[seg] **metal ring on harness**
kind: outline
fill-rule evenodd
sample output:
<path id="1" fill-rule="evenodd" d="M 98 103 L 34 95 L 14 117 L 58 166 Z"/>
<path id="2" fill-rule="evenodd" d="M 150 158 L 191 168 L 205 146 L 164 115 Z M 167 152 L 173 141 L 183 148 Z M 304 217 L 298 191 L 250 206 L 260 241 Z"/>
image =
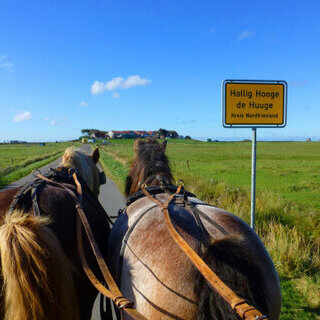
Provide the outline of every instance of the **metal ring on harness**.
<path id="1" fill-rule="evenodd" d="M 180 179 L 176 182 L 176 186 L 180 187 L 178 186 L 184 186 L 185 183 L 184 182 L 182 179 Z"/>
<path id="2" fill-rule="evenodd" d="M 147 187 L 146 183 L 142 180 L 141 181 L 140 180 L 138 184 L 139 188 L 146 188 Z"/>
<path id="3" fill-rule="evenodd" d="M 69 167 L 68 172 L 71 176 L 75 173 L 75 169 L 74 168 L 70 168 Z"/>
<path id="4" fill-rule="evenodd" d="M 39 169 L 35 169 L 35 171 L 34 169 L 32 173 L 33 175 L 33 176 L 37 178 L 38 174 L 41 174 L 41 171 Z"/>

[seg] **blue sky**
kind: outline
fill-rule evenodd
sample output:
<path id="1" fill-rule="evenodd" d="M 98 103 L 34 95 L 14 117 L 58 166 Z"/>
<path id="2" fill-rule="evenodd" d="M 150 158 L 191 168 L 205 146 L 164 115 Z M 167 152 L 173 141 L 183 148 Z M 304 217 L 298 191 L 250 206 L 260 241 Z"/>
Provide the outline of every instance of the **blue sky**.
<path id="1" fill-rule="evenodd" d="M 125 130 L 129 129 L 154 130 L 161 128 L 174 129 L 180 134 L 198 138 L 213 138 L 223 140 L 237 140 L 251 137 L 251 129 L 227 129 L 222 127 L 221 114 L 221 82 L 226 79 L 257 79 L 284 80 L 288 82 L 288 114 L 287 127 L 282 129 L 258 129 L 258 140 L 304 140 L 308 137 L 319 141 L 320 107 L 320 2 L 315 0 L 253 1 L 192 1 L 186 0 L 140 1 L 136 0 L 96 1 L 29 1 L 1 0 L 0 8 L 0 141 L 14 139 L 33 141 L 51 141 L 77 138 L 83 128 Z"/>

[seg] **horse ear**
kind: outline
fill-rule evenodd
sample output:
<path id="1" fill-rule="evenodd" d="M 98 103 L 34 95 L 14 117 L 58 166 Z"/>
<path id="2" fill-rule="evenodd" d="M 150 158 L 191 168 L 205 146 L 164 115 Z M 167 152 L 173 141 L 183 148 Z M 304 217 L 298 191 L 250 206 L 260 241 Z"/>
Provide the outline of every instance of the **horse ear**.
<path id="1" fill-rule="evenodd" d="M 168 140 L 164 140 L 162 144 L 162 147 L 163 151 L 166 151 L 167 141 Z"/>
<path id="2" fill-rule="evenodd" d="M 99 150 L 97 147 L 93 152 L 91 157 L 92 157 L 93 160 L 96 164 L 99 160 L 100 156 Z"/>
<path id="3" fill-rule="evenodd" d="M 142 144 L 142 142 L 139 138 L 135 140 L 134 143 L 134 153 L 137 153 L 140 145 Z"/>

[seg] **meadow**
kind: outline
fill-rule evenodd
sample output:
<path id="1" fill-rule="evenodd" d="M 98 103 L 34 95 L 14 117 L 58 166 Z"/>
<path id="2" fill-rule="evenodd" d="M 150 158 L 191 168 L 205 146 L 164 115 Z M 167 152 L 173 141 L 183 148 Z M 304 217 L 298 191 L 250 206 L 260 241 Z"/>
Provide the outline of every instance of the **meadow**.
<path id="1" fill-rule="evenodd" d="M 283 296 L 282 320 L 297 319 L 320 319 L 320 202 L 318 198 L 320 182 L 320 161 L 319 154 L 320 142 L 258 142 L 257 149 L 257 184 L 256 207 L 256 230 L 268 249 L 280 276 Z M 251 142 L 205 142 L 190 140 L 169 140 L 167 147 L 167 154 L 170 160 L 175 179 L 184 181 L 186 189 L 194 193 L 205 202 L 230 211 L 249 223 L 250 219 L 251 150 Z M 133 140 L 115 140 L 110 144 L 102 147 L 101 159 L 106 170 L 122 191 L 128 168 L 133 158 Z"/>
<path id="2" fill-rule="evenodd" d="M 63 151 L 68 147 L 75 143 L 67 142 L 63 143 L 47 143 L 43 146 L 36 144 L 0 144 L 0 188 L 8 184 L 25 176 L 34 170 L 53 161 L 62 155 Z"/>

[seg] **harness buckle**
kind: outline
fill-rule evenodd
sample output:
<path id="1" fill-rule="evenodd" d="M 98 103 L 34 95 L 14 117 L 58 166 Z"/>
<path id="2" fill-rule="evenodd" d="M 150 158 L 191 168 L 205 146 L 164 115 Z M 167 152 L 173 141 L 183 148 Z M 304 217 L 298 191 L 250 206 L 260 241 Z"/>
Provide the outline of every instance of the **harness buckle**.
<path id="1" fill-rule="evenodd" d="M 180 187 L 178 186 L 184 186 L 185 184 L 183 180 L 181 179 L 179 179 L 176 184 L 176 186 Z"/>

